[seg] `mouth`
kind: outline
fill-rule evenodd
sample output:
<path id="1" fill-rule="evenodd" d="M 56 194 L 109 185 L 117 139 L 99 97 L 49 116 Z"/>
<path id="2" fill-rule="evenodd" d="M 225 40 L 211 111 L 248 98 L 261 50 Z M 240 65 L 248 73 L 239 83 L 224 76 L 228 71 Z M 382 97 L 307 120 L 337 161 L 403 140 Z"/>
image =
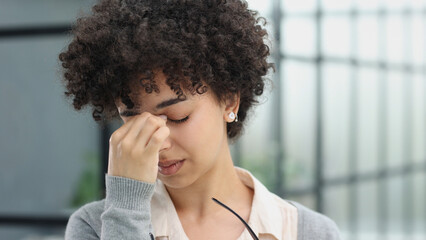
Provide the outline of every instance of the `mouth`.
<path id="1" fill-rule="evenodd" d="M 185 160 L 185 159 L 181 160 L 174 160 L 160 161 L 158 164 L 158 170 L 160 174 L 165 175 L 172 175 L 178 172 L 181 167 L 182 167 Z"/>

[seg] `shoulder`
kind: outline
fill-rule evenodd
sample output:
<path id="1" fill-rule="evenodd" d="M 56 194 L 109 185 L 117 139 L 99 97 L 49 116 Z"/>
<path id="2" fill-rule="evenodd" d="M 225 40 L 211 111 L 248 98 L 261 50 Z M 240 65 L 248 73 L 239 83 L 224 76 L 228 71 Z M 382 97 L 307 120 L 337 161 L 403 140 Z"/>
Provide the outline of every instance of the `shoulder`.
<path id="1" fill-rule="evenodd" d="M 105 200 L 101 200 L 86 204 L 80 208 L 71 215 L 67 224 L 66 231 L 65 236 L 66 234 L 66 239 L 75 239 L 69 236 L 84 233 L 85 236 L 99 236 L 101 229 L 101 216 L 104 210 Z"/>
<path id="2" fill-rule="evenodd" d="M 287 201 L 291 204 L 297 208 L 298 214 L 298 240 L 312 239 L 314 238 L 320 240 L 337 240 L 341 239 L 339 231 L 337 226 L 335 222 L 326 216 L 310 209 L 306 207 L 299 203 L 292 201 Z"/>

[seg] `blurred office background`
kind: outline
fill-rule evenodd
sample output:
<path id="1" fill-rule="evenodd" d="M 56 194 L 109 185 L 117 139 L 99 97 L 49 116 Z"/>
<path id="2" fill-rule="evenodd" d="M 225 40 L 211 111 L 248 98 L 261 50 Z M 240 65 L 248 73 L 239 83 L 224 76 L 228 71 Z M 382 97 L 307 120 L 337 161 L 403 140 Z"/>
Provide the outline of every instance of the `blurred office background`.
<path id="1" fill-rule="evenodd" d="M 270 59 L 276 63 L 277 72 L 269 77 L 273 80 L 249 122 L 244 135 L 232 148 L 236 165 L 249 169 L 271 190 L 284 198 L 298 201 L 329 216 L 336 221 L 345 239 L 358 240 L 426 239 L 426 8 L 426 0 L 250 0 L 248 5 L 267 18 L 273 54 Z M 68 32 L 77 15 L 90 10 L 94 0 L 0 0 L 0 240 L 62 239 L 68 216 L 77 208 L 86 202 L 102 198 L 109 135 L 118 125 L 113 123 L 101 128 L 91 118 L 90 108 L 77 114 L 63 95 L 58 55 L 70 40 Z"/>

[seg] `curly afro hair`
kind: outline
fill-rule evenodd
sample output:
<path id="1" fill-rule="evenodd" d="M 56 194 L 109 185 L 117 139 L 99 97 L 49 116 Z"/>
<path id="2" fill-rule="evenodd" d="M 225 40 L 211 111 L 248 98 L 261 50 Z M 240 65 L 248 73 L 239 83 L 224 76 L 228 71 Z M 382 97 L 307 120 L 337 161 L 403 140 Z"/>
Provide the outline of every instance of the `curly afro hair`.
<path id="1" fill-rule="evenodd" d="M 72 30 L 73 38 L 66 50 L 58 56 L 62 64 L 66 89 L 65 95 L 73 98 L 73 105 L 76 111 L 89 104 L 93 107 L 93 117 L 96 121 L 113 119 L 119 116 L 114 100 L 120 99 L 130 109 L 135 107 L 131 97 L 131 83 L 136 79 L 148 94 L 158 90 L 154 80 L 153 70 L 161 69 L 167 77 L 166 82 L 179 97 L 185 97 L 182 89 L 189 90 L 193 94 L 201 94 L 211 90 L 220 102 L 238 94 L 240 98 L 238 122 L 228 123 L 227 136 L 232 139 L 240 134 L 249 109 L 257 102 L 256 98 L 262 94 L 264 89 L 264 77 L 273 65 L 267 61 L 270 51 L 268 46 L 264 43 L 267 33 L 264 27 L 266 23 L 265 19 L 258 16 L 256 11 L 249 10 L 246 2 L 239 0 L 102 0 L 94 6 L 90 15 L 79 18 Z M 144 79 L 137 79 L 142 74 Z"/>

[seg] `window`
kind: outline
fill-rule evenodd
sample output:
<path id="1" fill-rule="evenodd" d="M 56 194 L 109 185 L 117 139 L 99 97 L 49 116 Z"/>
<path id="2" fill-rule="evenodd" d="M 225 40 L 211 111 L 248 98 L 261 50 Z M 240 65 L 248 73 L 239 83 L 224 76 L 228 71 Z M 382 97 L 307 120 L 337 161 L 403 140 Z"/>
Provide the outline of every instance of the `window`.
<path id="1" fill-rule="evenodd" d="M 426 68 L 425 56 L 426 1 L 380 0 L 320 0 L 316 1 L 270 0 L 270 11 L 264 10 L 274 35 L 274 58 L 278 71 L 274 76 L 274 88 L 268 102 L 257 109 L 262 114 L 256 114 L 246 131 L 251 135 L 244 135 L 235 150 L 240 152 L 234 155 L 241 157 L 237 162 L 254 172 L 256 176 L 265 182 L 268 188 L 286 199 L 297 200 L 331 217 L 339 226 L 345 239 L 423 239 L 425 235 L 426 212 L 423 204 L 426 200 L 424 187 L 426 175 Z M 249 6 L 256 7 L 254 1 L 249 1 Z M 273 143 L 264 147 L 263 142 Z"/>

